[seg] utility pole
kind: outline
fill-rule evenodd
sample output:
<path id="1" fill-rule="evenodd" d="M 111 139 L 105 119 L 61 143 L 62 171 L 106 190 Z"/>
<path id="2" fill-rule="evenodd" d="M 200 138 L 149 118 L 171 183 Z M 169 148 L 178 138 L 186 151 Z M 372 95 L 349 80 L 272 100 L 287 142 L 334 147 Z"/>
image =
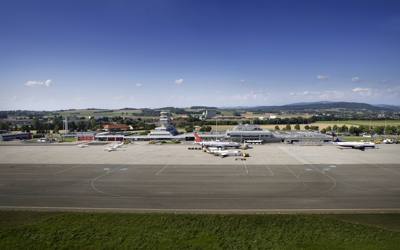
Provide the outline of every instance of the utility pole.
<path id="1" fill-rule="evenodd" d="M 64 122 L 64 127 L 65 133 L 68 133 L 68 120 L 67 116 L 66 116 L 63 122 Z"/>

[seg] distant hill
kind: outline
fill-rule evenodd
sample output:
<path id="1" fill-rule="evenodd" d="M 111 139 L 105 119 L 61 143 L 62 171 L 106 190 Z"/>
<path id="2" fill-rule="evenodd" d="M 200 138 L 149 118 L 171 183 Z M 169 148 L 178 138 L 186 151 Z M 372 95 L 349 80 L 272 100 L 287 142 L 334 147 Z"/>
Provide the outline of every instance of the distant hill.
<path id="1" fill-rule="evenodd" d="M 377 105 L 373 105 L 375 106 L 388 109 L 396 111 L 400 110 L 400 106 L 391 105 L 383 104 L 379 104 Z"/>
<path id="2" fill-rule="evenodd" d="M 305 102 L 301 103 L 296 103 L 278 106 L 260 106 L 243 108 L 249 111 L 274 112 L 284 111 L 289 112 L 289 111 L 300 112 L 314 111 L 329 110 L 335 110 L 358 111 L 372 111 L 376 112 L 383 111 L 400 111 L 400 107 L 391 105 L 373 105 L 365 103 L 349 102 Z"/>

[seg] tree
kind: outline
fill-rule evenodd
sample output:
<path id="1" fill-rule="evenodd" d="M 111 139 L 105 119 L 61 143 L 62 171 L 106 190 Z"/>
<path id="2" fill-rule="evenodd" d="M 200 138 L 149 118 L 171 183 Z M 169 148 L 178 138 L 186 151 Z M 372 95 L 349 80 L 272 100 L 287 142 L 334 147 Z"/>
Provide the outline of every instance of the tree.
<path id="1" fill-rule="evenodd" d="M 53 133 L 58 133 L 59 132 L 59 128 L 58 124 L 55 124 L 54 126 Z"/>
<path id="2" fill-rule="evenodd" d="M 300 130 L 300 126 L 301 125 L 297 124 L 294 126 L 295 130 Z"/>
<path id="3" fill-rule="evenodd" d="M 328 126 L 324 129 L 326 129 L 326 131 L 332 131 L 332 127 L 330 126 Z"/>
<path id="4" fill-rule="evenodd" d="M 75 122 L 73 120 L 72 122 L 68 122 L 68 129 L 71 131 L 75 131 L 77 128 L 77 126 Z"/>
<path id="5" fill-rule="evenodd" d="M 352 126 L 349 128 L 349 132 L 353 135 L 359 136 L 359 135 L 361 131 L 359 127 Z"/>
<path id="6" fill-rule="evenodd" d="M 280 128 L 277 124 L 275 127 L 275 130 L 280 130 Z"/>
<path id="7" fill-rule="evenodd" d="M 33 129 L 37 131 L 41 131 L 43 127 L 43 125 L 39 119 L 38 117 L 34 117 L 33 121 L 32 122 Z"/>
<path id="8" fill-rule="evenodd" d="M 326 128 L 322 128 L 324 129 L 321 129 L 320 133 L 321 131 L 321 133 L 326 134 L 327 131 Z"/>
<path id="9" fill-rule="evenodd" d="M 78 131 L 86 131 L 87 129 L 87 124 L 86 122 L 81 120 L 80 122 L 79 120 L 77 127 L 78 127 Z"/>
<path id="10" fill-rule="evenodd" d="M 309 130 L 310 128 L 310 126 L 309 125 L 305 125 L 304 129 L 305 127 L 305 130 Z"/>
<path id="11" fill-rule="evenodd" d="M 290 131 L 291 130 L 291 126 L 292 125 L 288 124 L 285 126 L 285 130 Z"/>
<path id="12" fill-rule="evenodd" d="M 342 125 L 341 128 L 341 132 L 345 133 L 348 132 L 349 129 L 348 128 L 346 125 Z"/>
<path id="13" fill-rule="evenodd" d="M 200 132 L 210 132 L 212 129 L 212 127 L 207 125 L 203 125 L 202 127 L 201 125 Z"/>
<path id="14" fill-rule="evenodd" d="M 193 132 L 194 128 L 193 125 L 187 125 L 189 126 L 185 126 L 185 131 L 188 133 Z"/>
<path id="15" fill-rule="evenodd" d="M 9 124 L 6 122 L 0 122 L 0 130 L 9 130 Z"/>
<path id="16" fill-rule="evenodd" d="M 89 119 L 88 129 L 94 131 L 92 130 L 96 130 L 97 127 L 96 120 L 95 118 L 91 117 L 90 121 Z"/>
<path id="17" fill-rule="evenodd" d="M 338 126 L 335 124 L 332 129 L 333 131 L 337 132 L 338 130 Z"/>
<path id="18" fill-rule="evenodd" d="M 30 132 L 30 126 L 28 125 L 24 125 L 21 127 L 21 131 L 26 132 Z"/>
<path id="19" fill-rule="evenodd" d="M 395 126 L 387 126 L 385 130 L 385 134 L 391 135 L 395 135 L 397 134 L 397 130 Z"/>
<path id="20" fill-rule="evenodd" d="M 375 126 L 373 129 L 373 130 L 376 134 L 380 135 L 384 134 L 384 126 Z"/>

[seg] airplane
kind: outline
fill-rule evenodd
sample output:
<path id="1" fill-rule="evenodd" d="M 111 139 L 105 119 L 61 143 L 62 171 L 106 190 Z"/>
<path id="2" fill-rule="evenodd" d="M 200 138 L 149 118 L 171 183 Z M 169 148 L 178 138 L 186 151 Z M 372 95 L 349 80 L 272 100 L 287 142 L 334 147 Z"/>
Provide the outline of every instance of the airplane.
<path id="1" fill-rule="evenodd" d="M 83 144 L 79 144 L 78 147 L 81 148 L 85 148 L 89 146 L 88 144 L 82 143 Z"/>
<path id="2" fill-rule="evenodd" d="M 385 144 L 393 144 L 394 142 L 392 139 L 388 138 L 384 139 L 382 142 Z"/>
<path id="3" fill-rule="evenodd" d="M 208 148 L 204 151 L 214 155 L 219 156 L 223 158 L 229 156 L 242 156 L 243 154 L 238 150 L 222 150 L 221 148 L 213 147 L 208 147 Z"/>
<path id="4" fill-rule="evenodd" d="M 338 142 L 335 144 L 342 148 L 340 149 L 347 148 L 358 149 L 362 151 L 363 151 L 368 148 L 375 148 L 375 143 L 371 142 Z"/>
<path id="5" fill-rule="evenodd" d="M 241 156 L 243 155 L 241 151 L 237 150 L 218 150 L 220 151 L 216 151 L 214 154 L 221 157 L 222 158 L 229 156 Z"/>
<path id="6" fill-rule="evenodd" d="M 120 142 L 122 143 L 113 144 L 106 148 L 105 149 L 106 151 L 111 152 L 111 151 L 115 151 L 119 148 L 124 145 L 124 142 Z"/>
<path id="7" fill-rule="evenodd" d="M 203 139 L 196 133 L 194 133 L 195 139 L 195 143 L 207 148 L 209 147 L 224 148 L 238 148 L 242 145 L 240 143 L 234 142 L 228 142 L 216 140 L 212 141 L 203 141 Z"/>

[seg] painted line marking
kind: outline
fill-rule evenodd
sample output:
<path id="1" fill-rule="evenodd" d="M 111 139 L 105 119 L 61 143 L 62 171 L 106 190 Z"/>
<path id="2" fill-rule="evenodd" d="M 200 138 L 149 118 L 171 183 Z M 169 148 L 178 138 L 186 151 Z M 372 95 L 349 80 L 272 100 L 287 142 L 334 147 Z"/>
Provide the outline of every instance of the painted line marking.
<path id="1" fill-rule="evenodd" d="M 158 171 L 154 174 L 158 176 L 159 175 L 170 165 L 166 164 L 162 167 L 162 168 L 158 170 Z"/>
<path id="2" fill-rule="evenodd" d="M 313 164 L 308 161 L 296 155 L 296 154 L 292 152 L 291 153 L 289 149 L 279 146 L 278 145 L 278 149 L 279 149 L 299 162 L 303 164 Z"/>
<path id="3" fill-rule="evenodd" d="M 285 167 L 288 171 L 290 173 L 302 184 L 304 188 L 307 188 L 307 186 L 304 181 L 300 178 L 300 175 L 298 175 L 287 165 L 285 165 Z"/>
<path id="4" fill-rule="evenodd" d="M 54 175 L 58 175 L 65 172 L 69 171 L 73 169 L 81 167 L 81 165 L 77 166 L 75 166 L 65 169 L 55 172 Z"/>
<path id="5" fill-rule="evenodd" d="M 249 173 L 249 171 L 246 163 L 244 162 L 246 161 L 242 161 L 243 163 L 243 165 L 245 169 L 246 175 L 250 174 Z"/>
<path id="6" fill-rule="evenodd" d="M 101 178 L 106 176 L 116 171 L 118 169 L 115 169 L 112 171 L 111 172 L 109 168 L 105 168 L 103 169 L 107 172 L 96 177 L 92 179 L 91 179 L 90 183 L 91 187 L 95 192 L 106 195 L 111 196 L 117 196 L 118 198 L 118 195 L 116 195 L 105 192 L 101 190 L 96 187 L 95 182 Z"/>
<path id="7" fill-rule="evenodd" d="M 62 207 L 40 206 L 0 206 L 0 209 L 18 210 L 51 210 L 78 211 L 110 211 L 133 212 L 146 212 L 150 211 L 157 212 L 187 212 L 202 213 L 206 212 L 211 213 L 215 212 L 216 213 L 277 213 L 275 214 L 284 213 L 336 213 L 334 212 L 343 213 L 364 213 L 379 212 L 396 213 L 400 213 L 400 208 L 343 208 L 332 208 L 326 209 L 322 208 L 318 209 L 306 209 L 302 208 L 298 209 L 295 208 L 291 209 L 227 209 L 172 209 L 174 208 L 166 209 L 144 208 L 116 208 L 108 207 L 110 208 L 84 207 Z"/>
<path id="8" fill-rule="evenodd" d="M 319 167 L 313 167 L 313 169 L 316 169 L 314 170 L 320 173 L 324 176 L 328 178 L 332 181 L 332 186 L 327 190 L 322 193 L 326 193 L 331 191 L 336 188 L 337 184 L 337 183 L 336 179 L 327 173 L 331 169 L 327 168 L 324 168 L 322 171 L 317 168 Z"/>
<path id="9" fill-rule="evenodd" d="M 267 165 L 264 166 L 268 169 L 268 170 L 270 174 L 269 176 L 274 176 L 275 175 L 271 168 Z"/>

